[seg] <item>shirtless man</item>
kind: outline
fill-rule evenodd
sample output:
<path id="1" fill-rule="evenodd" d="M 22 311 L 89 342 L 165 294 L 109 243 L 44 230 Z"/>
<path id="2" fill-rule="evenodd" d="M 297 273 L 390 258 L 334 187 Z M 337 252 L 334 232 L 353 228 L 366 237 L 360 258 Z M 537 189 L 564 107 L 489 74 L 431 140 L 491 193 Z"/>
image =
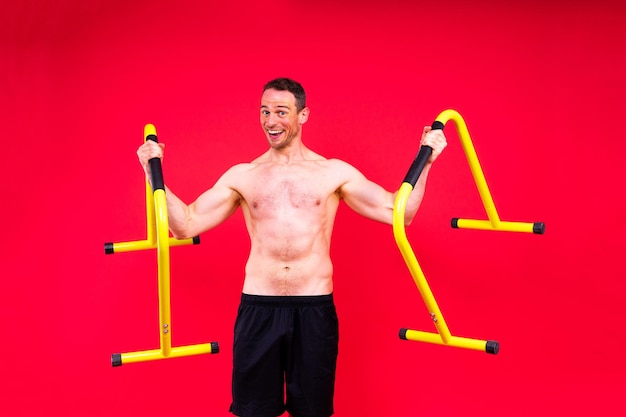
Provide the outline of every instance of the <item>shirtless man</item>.
<path id="1" fill-rule="evenodd" d="M 226 171 L 213 186 L 188 206 L 166 187 L 169 225 L 175 238 L 191 238 L 219 225 L 241 207 L 251 242 L 251 248 L 245 271 L 241 302 L 235 326 L 232 413 L 241 417 L 276 417 L 287 411 L 294 417 L 330 417 L 333 413 L 333 398 L 338 339 L 338 324 L 333 301 L 333 268 L 329 253 L 332 229 L 337 209 L 341 199 L 357 213 L 376 221 L 391 224 L 395 195 L 369 180 L 355 168 L 344 161 L 325 158 L 306 147 L 302 141 L 302 125 L 307 122 L 310 113 L 302 85 L 292 80 L 280 77 L 266 84 L 261 98 L 260 121 L 270 148 L 250 163 L 237 164 Z M 405 214 L 405 223 L 410 224 L 421 203 L 429 170 L 446 145 L 444 132 L 425 127 L 420 142 L 434 150 L 409 198 Z M 164 144 L 147 141 L 136 152 L 149 179 L 149 159 L 163 156 Z"/>

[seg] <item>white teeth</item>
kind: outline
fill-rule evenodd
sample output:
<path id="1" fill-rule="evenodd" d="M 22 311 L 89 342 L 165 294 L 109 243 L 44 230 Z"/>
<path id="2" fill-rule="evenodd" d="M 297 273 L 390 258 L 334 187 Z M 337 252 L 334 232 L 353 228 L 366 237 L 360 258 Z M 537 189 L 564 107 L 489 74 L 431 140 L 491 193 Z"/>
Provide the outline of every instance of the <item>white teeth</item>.
<path id="1" fill-rule="evenodd" d="M 278 131 L 268 130 L 269 133 L 273 135 L 281 133 L 283 131 Z"/>

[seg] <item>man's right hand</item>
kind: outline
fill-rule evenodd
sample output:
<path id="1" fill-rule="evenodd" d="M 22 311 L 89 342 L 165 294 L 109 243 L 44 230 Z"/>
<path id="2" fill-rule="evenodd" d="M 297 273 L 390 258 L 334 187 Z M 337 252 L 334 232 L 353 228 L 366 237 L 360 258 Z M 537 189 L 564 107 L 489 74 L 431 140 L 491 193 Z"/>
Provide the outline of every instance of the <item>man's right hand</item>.
<path id="1" fill-rule="evenodd" d="M 165 145 L 164 143 L 157 143 L 151 140 L 148 140 L 138 148 L 137 153 L 140 162 L 148 178 L 150 178 L 150 167 L 149 160 L 153 158 L 163 158 Z"/>

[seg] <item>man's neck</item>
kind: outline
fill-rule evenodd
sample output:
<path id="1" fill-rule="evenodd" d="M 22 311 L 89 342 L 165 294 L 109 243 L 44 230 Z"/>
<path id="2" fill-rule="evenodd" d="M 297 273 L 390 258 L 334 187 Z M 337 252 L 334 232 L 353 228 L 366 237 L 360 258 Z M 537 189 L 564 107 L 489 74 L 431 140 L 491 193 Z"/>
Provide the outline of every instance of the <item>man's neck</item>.
<path id="1" fill-rule="evenodd" d="M 306 148 L 302 142 L 298 140 L 293 142 L 286 147 L 278 149 L 274 148 L 270 148 L 267 154 L 269 161 L 276 163 L 285 164 L 289 164 L 295 162 L 306 160 L 308 159 L 307 156 L 310 152 L 308 148 Z"/>

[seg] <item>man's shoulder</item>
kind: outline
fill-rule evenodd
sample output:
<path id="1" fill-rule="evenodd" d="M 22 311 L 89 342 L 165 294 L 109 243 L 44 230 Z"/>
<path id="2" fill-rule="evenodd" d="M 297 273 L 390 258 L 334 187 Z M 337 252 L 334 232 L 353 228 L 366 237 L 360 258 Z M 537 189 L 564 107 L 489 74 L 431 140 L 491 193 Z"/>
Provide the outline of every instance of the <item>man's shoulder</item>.
<path id="1" fill-rule="evenodd" d="M 238 163 L 233 165 L 225 171 L 221 178 L 222 181 L 233 182 L 237 182 L 237 180 L 242 178 L 246 176 L 246 174 L 255 169 L 259 164 L 252 162 L 244 162 L 242 163 Z"/>
<path id="2" fill-rule="evenodd" d="M 341 159 L 337 158 L 328 158 L 321 162 L 329 168 L 333 169 L 344 170 L 351 170 L 355 169 L 351 164 Z"/>
<path id="3" fill-rule="evenodd" d="M 226 172 L 227 173 L 236 173 L 236 174 L 253 169 L 257 166 L 258 166 L 258 163 L 252 162 L 244 162 L 240 163 L 237 163 L 231 166 Z"/>

